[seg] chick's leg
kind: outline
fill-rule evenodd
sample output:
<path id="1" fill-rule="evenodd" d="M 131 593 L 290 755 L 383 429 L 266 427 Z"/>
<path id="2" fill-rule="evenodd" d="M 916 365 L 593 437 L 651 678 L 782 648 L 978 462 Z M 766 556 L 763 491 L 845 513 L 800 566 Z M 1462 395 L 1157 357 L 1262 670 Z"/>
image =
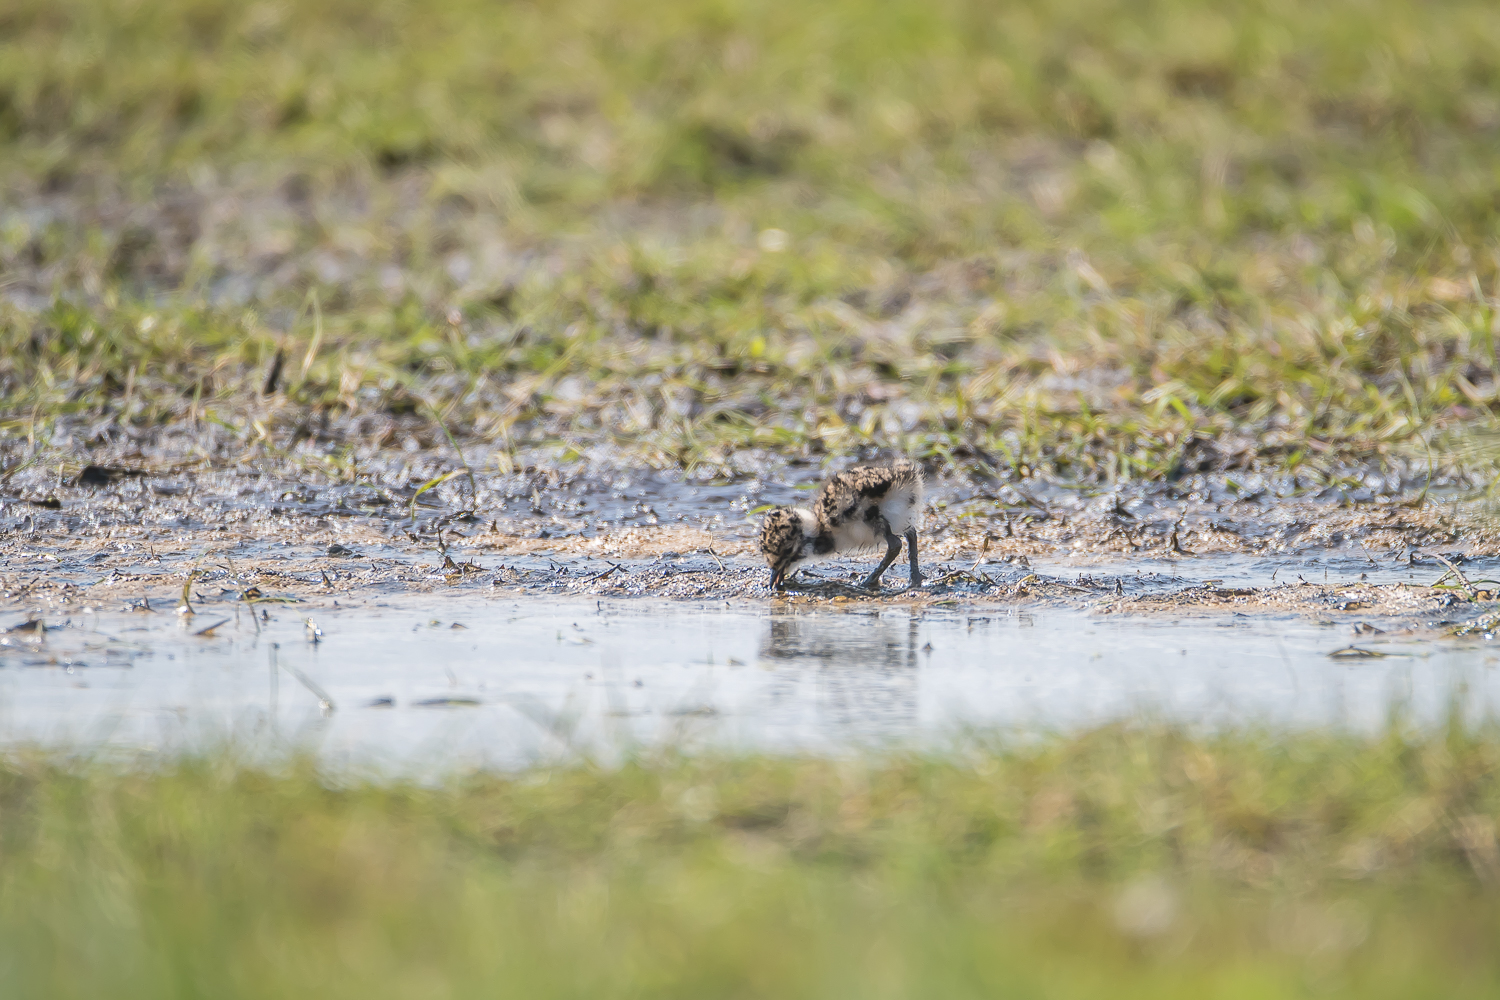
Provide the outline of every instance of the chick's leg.
<path id="1" fill-rule="evenodd" d="M 883 560 L 869 576 L 864 580 L 862 585 L 865 589 L 878 590 L 880 579 L 885 570 L 891 565 L 900 553 L 901 541 L 900 537 L 887 530 L 885 537 L 888 548 Z"/>

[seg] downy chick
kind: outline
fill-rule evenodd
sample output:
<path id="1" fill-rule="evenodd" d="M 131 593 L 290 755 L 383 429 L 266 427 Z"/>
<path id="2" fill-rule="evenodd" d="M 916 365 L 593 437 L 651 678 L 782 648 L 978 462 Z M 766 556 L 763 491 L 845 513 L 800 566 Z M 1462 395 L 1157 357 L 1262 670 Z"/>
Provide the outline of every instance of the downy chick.
<path id="1" fill-rule="evenodd" d="M 878 589 L 882 574 L 899 555 L 903 535 L 907 543 L 912 588 L 924 581 L 918 567 L 917 534 L 920 527 L 923 503 L 923 482 L 920 467 L 904 458 L 890 464 L 858 467 L 835 476 L 819 492 L 811 509 L 800 507 L 779 507 L 767 513 L 762 527 L 761 550 L 771 569 L 770 585 L 782 590 L 788 577 L 804 560 L 886 545 L 885 557 L 861 585 L 867 589 Z"/>

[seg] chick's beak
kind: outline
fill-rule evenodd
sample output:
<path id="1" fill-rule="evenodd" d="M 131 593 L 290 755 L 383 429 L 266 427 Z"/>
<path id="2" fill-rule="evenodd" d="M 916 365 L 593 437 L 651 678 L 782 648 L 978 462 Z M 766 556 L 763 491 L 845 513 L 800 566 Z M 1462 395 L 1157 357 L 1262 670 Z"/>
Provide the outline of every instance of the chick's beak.
<path id="1" fill-rule="evenodd" d="M 769 584 L 772 589 L 782 589 L 785 581 L 785 568 L 772 568 Z"/>

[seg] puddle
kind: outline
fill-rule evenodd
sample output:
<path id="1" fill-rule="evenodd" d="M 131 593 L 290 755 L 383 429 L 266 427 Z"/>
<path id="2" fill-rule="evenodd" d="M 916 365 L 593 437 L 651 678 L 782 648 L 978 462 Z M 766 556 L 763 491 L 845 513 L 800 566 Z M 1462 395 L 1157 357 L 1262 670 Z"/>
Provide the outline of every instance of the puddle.
<path id="1" fill-rule="evenodd" d="M 1497 657 L 1482 640 L 1434 641 L 1396 632 L 1353 636 L 1347 623 L 1319 623 L 1292 615 L 1126 616 L 1055 606 L 956 607 L 734 605 L 640 600 L 501 600 L 465 596 L 436 604 L 396 601 L 314 610 L 315 636 L 302 609 L 271 608 L 263 621 L 248 608 L 181 621 L 169 613 L 75 613 L 40 635 L 11 631 L 0 646 L 0 732 L 7 743 L 181 747 L 233 736 L 306 742 L 334 760 L 403 767 L 434 761 L 513 766 L 584 747 L 607 755 L 631 745 L 729 746 L 773 751 L 835 752 L 858 744 L 941 742 L 967 726 L 1067 729 L 1140 714 L 1209 725 L 1243 722 L 1295 727 L 1380 725 L 1397 702 L 1419 721 L 1440 719 L 1457 693 L 1473 714 L 1491 713 L 1500 702 Z M 1358 652 L 1329 657 L 1354 642 Z"/>

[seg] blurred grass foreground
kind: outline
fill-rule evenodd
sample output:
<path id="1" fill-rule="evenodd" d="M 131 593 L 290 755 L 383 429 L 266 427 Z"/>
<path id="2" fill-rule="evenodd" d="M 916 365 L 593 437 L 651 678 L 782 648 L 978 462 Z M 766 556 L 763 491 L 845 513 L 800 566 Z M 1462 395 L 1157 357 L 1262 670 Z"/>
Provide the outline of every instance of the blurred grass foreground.
<path id="1" fill-rule="evenodd" d="M 606 770 L 580 763 L 419 783 L 321 775 L 311 763 L 256 768 L 228 753 L 127 764 L 11 754 L 0 767 L 0 977 L 6 997 L 532 997 L 1184 997 L 1490 998 L 1500 992 L 1500 851 L 1498 844 L 1500 733 L 1453 724 L 1434 733 L 1352 736 L 1239 733 L 1205 737 L 1141 724 L 1018 743 L 976 743 L 940 755 L 888 754 L 856 760 L 647 758 Z"/>
<path id="2" fill-rule="evenodd" d="M 1013 470 L 1085 479 L 1151 479 L 1250 465 L 1333 478 L 1349 467 L 1397 464 L 1453 428 L 1489 425 L 1494 405 L 1500 181 L 1500 10 L 1487 0 L 1053 2 L 698 0 L 521 2 L 8 0 L 0 11 L 0 391 L 11 439 L 69 414 L 107 414 L 145 429 L 206 410 L 250 444 L 318 451 L 293 435 L 303 413 L 248 413 L 278 348 L 287 348 L 290 399 L 325 412 L 427 419 L 411 393 L 436 404 L 459 437 L 556 463 L 616 450 L 659 466 L 734 467 L 746 448 L 815 457 L 881 446 L 958 462 L 989 454 Z"/>

